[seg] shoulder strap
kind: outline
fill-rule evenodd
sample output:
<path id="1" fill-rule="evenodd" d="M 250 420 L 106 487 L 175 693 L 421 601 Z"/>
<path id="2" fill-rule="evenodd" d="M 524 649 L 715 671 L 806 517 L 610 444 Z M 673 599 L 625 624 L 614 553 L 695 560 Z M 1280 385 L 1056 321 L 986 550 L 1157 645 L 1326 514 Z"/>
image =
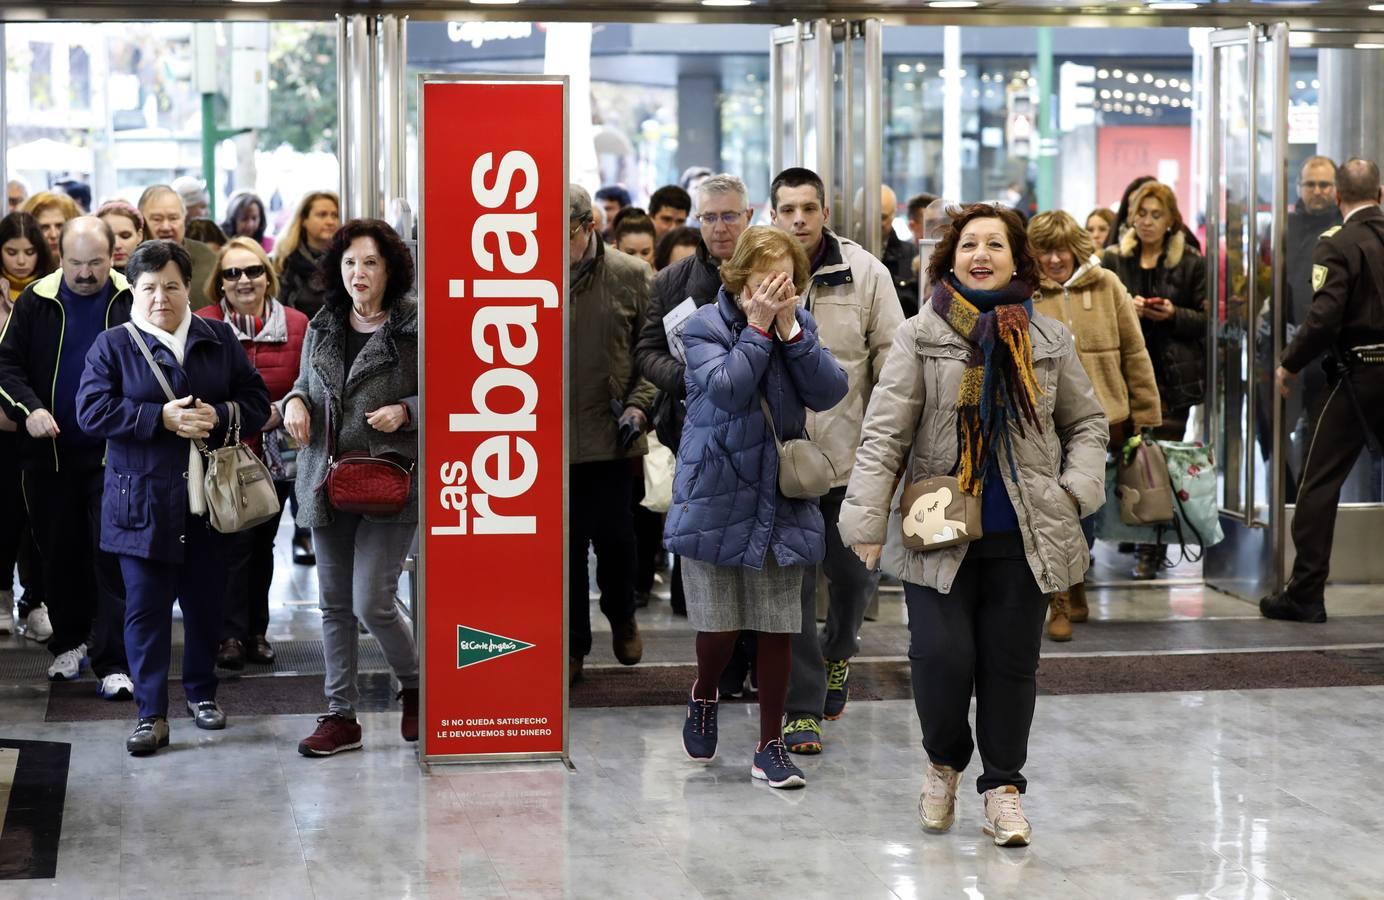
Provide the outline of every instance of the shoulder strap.
<path id="1" fill-rule="evenodd" d="M 767 400 L 762 392 L 759 392 L 759 400 L 762 411 L 767 422 L 776 445 L 781 447 L 782 443 L 779 437 Z"/>
<path id="2" fill-rule="evenodd" d="M 168 382 L 133 322 L 126 321 L 123 326 L 130 334 L 135 344 L 139 349 L 146 360 L 150 368 L 169 401 L 173 401 L 177 399 Z"/>

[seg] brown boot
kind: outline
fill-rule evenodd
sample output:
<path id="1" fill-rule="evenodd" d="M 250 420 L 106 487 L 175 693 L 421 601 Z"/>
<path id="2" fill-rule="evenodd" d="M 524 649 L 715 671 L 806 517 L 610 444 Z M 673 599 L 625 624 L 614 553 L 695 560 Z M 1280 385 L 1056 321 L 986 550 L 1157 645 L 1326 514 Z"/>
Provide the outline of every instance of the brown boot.
<path id="1" fill-rule="evenodd" d="M 1047 634 L 1051 640 L 1063 642 L 1072 640 L 1072 631 L 1069 616 L 1069 600 L 1068 593 L 1064 591 L 1053 595 L 1050 602 L 1050 616 L 1047 627 Z"/>
<path id="2" fill-rule="evenodd" d="M 635 621 L 631 619 L 628 623 L 612 624 L 612 645 L 614 654 L 621 665 L 632 666 L 640 662 L 643 650 L 642 639 Z"/>
<path id="3" fill-rule="evenodd" d="M 1070 622 L 1076 624 L 1087 622 L 1089 617 L 1089 609 L 1086 596 L 1086 587 L 1084 581 L 1072 585 L 1069 589 L 1069 610 L 1068 614 Z"/>

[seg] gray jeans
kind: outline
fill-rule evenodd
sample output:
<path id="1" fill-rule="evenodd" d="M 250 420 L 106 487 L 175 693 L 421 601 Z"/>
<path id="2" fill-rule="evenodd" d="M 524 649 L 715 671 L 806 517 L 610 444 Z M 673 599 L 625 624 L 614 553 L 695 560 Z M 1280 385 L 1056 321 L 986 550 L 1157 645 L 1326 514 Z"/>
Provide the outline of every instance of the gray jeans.
<path id="1" fill-rule="evenodd" d="M 312 529 L 320 591 L 326 675 L 325 692 L 331 713 L 353 718 L 358 694 L 356 682 L 358 662 L 358 618 L 378 641 L 387 660 L 403 688 L 418 688 L 418 659 L 411 627 L 396 608 L 395 597 L 404 562 L 417 528 L 415 524 L 376 523 L 359 516 L 334 512 L 331 525 Z"/>
<path id="2" fill-rule="evenodd" d="M 842 543 L 838 529 L 838 520 L 846 489 L 841 486 L 821 498 L 820 505 L 826 528 L 826 555 L 822 565 L 829 583 L 829 604 L 825 628 L 819 637 L 816 624 L 816 576 L 811 566 L 806 571 L 801 594 L 802 628 L 792 639 L 792 664 L 786 708 L 787 720 L 808 716 L 821 721 L 827 693 L 825 659 L 836 661 L 850 659 L 859 651 L 858 636 L 866 609 L 877 587 L 880 573 L 868 571 L 856 554 Z"/>

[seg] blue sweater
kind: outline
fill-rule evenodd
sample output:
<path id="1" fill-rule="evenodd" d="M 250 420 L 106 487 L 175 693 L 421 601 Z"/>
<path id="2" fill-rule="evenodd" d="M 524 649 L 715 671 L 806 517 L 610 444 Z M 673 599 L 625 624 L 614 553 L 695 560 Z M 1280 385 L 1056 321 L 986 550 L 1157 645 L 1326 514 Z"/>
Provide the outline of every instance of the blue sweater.
<path id="1" fill-rule="evenodd" d="M 103 439 L 86 436 L 77 421 L 76 398 L 88 351 L 105 328 L 106 307 L 114 290 L 114 284 L 108 280 L 103 291 L 91 296 L 83 296 L 71 291 L 64 279 L 60 284 L 58 298 L 64 309 L 64 322 L 53 392 L 53 406 L 52 413 L 58 424 L 63 442 L 68 447 L 104 444 Z"/>

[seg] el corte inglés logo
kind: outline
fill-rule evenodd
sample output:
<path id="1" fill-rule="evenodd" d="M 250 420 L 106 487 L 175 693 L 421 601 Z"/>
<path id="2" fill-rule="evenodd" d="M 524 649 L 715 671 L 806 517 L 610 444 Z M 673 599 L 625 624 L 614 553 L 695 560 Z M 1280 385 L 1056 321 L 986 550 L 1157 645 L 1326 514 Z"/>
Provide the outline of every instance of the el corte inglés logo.
<path id="1" fill-rule="evenodd" d="M 533 644 L 461 625 L 457 625 L 457 668 L 460 669 L 531 648 Z"/>

